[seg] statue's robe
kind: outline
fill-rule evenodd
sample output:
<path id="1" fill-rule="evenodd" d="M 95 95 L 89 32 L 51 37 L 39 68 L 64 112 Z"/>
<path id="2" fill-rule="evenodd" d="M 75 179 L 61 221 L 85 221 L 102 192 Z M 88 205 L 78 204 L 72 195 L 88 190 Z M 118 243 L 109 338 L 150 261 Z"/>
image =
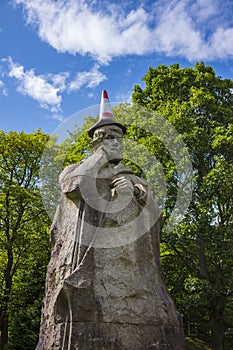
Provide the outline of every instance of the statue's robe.
<path id="1" fill-rule="evenodd" d="M 171 298 L 167 292 L 163 279 L 159 260 L 160 210 L 151 195 L 149 184 L 143 179 L 136 176 L 123 164 L 103 163 L 101 156 L 93 155 L 80 164 L 67 167 L 60 176 L 62 192 L 60 202 L 51 229 L 51 259 L 47 270 L 46 289 L 43 304 L 40 337 L 36 350 L 139 350 L 151 349 L 168 350 L 184 350 L 182 321 Z M 126 192 L 113 193 L 112 180 L 123 176 L 139 188 L 139 194 L 127 197 Z M 122 206 L 119 211 L 109 209 L 115 198 Z M 101 210 L 97 209 L 99 201 Z M 106 201 L 101 203 L 101 197 Z"/>

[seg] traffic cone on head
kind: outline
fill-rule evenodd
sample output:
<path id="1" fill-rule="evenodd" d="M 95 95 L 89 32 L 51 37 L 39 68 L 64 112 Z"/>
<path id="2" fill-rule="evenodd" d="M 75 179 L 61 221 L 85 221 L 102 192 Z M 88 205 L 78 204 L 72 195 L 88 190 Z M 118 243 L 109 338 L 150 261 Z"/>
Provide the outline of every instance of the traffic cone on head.
<path id="1" fill-rule="evenodd" d="M 124 135 L 126 131 L 126 127 L 116 121 L 114 118 L 109 100 L 107 91 L 105 90 L 102 91 L 101 99 L 99 117 L 99 119 L 88 131 L 89 136 L 93 138 L 94 131 L 99 128 L 106 125 L 117 125 L 122 131 Z"/>
<path id="2" fill-rule="evenodd" d="M 107 91 L 103 89 L 101 97 L 100 110 L 99 115 L 99 119 L 107 118 L 111 118 L 114 119 L 109 100 Z"/>

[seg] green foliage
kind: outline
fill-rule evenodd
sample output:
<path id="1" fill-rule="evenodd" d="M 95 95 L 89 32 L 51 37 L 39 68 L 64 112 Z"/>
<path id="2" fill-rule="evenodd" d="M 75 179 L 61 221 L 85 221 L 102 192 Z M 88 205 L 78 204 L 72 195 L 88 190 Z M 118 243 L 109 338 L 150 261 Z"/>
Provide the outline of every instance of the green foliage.
<path id="1" fill-rule="evenodd" d="M 71 133 L 69 138 L 65 140 L 65 141 L 62 146 L 67 145 L 67 149 L 68 151 L 66 154 L 65 160 L 63 164 L 63 168 L 64 167 L 71 164 L 79 163 L 79 162 L 90 154 L 90 143 L 91 139 L 88 135 L 85 128 L 84 129 L 83 131 L 78 128 L 77 128 L 74 133 Z"/>
<path id="2" fill-rule="evenodd" d="M 189 153 L 194 173 L 193 194 L 189 209 L 181 223 L 172 231 L 164 229 L 161 238 L 161 261 L 168 289 L 172 295 L 183 317 L 186 334 L 195 333 L 199 338 L 212 344 L 213 350 L 232 349 L 233 311 L 233 158 L 233 81 L 216 76 L 212 67 L 198 63 L 192 68 L 182 68 L 178 65 L 151 67 L 144 77 L 145 89 L 136 84 L 133 93 L 133 106 L 127 103 L 121 104 L 114 109 L 115 119 L 128 126 L 125 142 L 124 162 L 136 173 L 151 182 L 155 196 L 162 208 L 166 224 L 174 213 L 179 187 L 183 179 L 176 158 L 177 153 L 183 160 L 185 156 L 179 142 L 181 134 Z M 96 121 L 89 116 L 81 129 L 77 128 L 62 145 L 38 130 L 32 134 L 0 132 L 0 283 L 1 287 L 0 296 L 1 323 L 2 335 L 11 350 L 34 349 L 37 340 L 40 315 L 40 302 L 43 294 L 45 273 L 48 257 L 48 231 L 49 221 L 40 197 L 46 198 L 47 208 L 56 206 L 59 195 L 58 175 L 61 169 L 67 165 L 78 162 L 90 154 L 91 150 L 90 140 L 86 131 Z M 190 340 L 186 347 L 197 349 L 206 346 L 199 341 Z M 172 135 L 170 124 L 174 125 L 178 135 Z M 10 339 L 6 339 L 8 320 Z M 184 188 L 183 197 L 189 192 Z M 43 152 L 43 162 L 39 161 Z"/>
<path id="3" fill-rule="evenodd" d="M 10 342 L 8 348 L 10 350 L 34 350 L 36 345 L 38 341 L 38 325 L 40 324 L 41 312 L 40 313 L 41 306 L 41 302 L 35 299 L 33 304 L 31 300 L 31 302 L 25 309 L 21 308 L 16 312 L 12 313 L 11 330 L 11 337 Z"/>
<path id="4" fill-rule="evenodd" d="M 156 68 L 150 67 L 143 79 L 145 86 L 144 90 L 138 85 L 134 86 L 133 99 L 134 103 L 147 107 L 166 117 L 175 127 L 182 136 L 189 151 L 195 177 L 194 181 L 193 196 L 189 210 L 183 223 L 172 233 L 163 232 L 162 241 L 161 259 L 168 287 L 172 294 L 184 318 L 186 329 L 190 323 L 197 324 L 197 333 L 204 338 L 211 332 L 213 350 L 223 349 L 223 337 L 227 327 L 233 328 L 232 310 L 233 280 L 233 238 L 232 234 L 233 224 L 233 156 L 233 81 L 216 76 L 212 67 L 206 66 L 202 62 L 196 64 L 193 69 L 189 68 L 181 69 L 178 64 L 174 64 L 169 67 L 162 65 Z"/>
<path id="5" fill-rule="evenodd" d="M 193 326 L 198 336 L 210 342 L 211 335 L 214 350 L 223 350 L 223 336 L 233 325 L 232 313 L 233 277 L 232 253 L 233 243 L 232 230 L 233 166 L 232 162 L 233 146 L 233 103 L 232 94 L 233 82 L 229 79 L 223 80 L 215 75 L 213 68 L 198 62 L 194 67 L 181 69 L 177 63 L 169 67 L 162 65 L 155 69 L 151 67 L 143 79 L 145 86 L 144 91 L 138 84 L 134 88 L 132 106 L 126 103 L 114 108 L 114 115 L 117 120 L 128 126 L 125 143 L 124 163 L 128 165 L 140 176 L 147 178 L 152 184 L 156 199 L 164 209 L 165 225 L 173 214 L 183 173 L 177 170 L 176 154 L 184 158 L 183 149 L 178 147 L 181 134 L 189 153 L 194 173 L 193 194 L 189 209 L 182 223 L 171 232 L 162 230 L 161 259 L 168 289 L 171 293 L 184 319 L 185 330 L 188 334 Z M 78 129 L 64 142 L 65 150 L 59 153 L 63 158 L 66 152 L 65 165 L 78 162 L 90 153 L 90 139 L 85 131 L 95 122 L 89 117 L 82 129 Z M 172 137 L 169 123 L 173 124 L 178 133 Z M 184 188 L 183 197 L 188 193 Z"/>
<path id="6" fill-rule="evenodd" d="M 8 344 L 8 348 L 20 349 L 20 347 L 15 347 L 15 336 L 22 337 L 19 320 L 23 320 L 26 314 L 33 316 L 32 309 L 36 312 L 40 312 L 40 303 L 43 292 L 45 272 L 48 259 L 48 229 L 49 221 L 41 201 L 39 175 L 41 156 L 49 136 L 38 130 L 31 134 L 13 132 L 5 133 L 0 131 L 0 206 L 1 210 L 0 215 L 0 300 L 1 350 Z M 34 343 L 31 349 L 35 347 L 35 339 L 38 335 L 39 319 L 27 320 L 33 325 L 25 330 L 25 335 L 33 332 L 33 327 L 37 327 L 34 336 Z M 31 335 L 28 343 L 30 344 Z"/>

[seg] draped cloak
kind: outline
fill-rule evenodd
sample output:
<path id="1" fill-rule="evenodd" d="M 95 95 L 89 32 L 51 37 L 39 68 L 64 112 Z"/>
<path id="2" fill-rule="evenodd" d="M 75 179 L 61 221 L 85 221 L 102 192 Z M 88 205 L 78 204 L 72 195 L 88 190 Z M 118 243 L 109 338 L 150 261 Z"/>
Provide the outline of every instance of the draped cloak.
<path id="1" fill-rule="evenodd" d="M 106 162 L 101 155 L 94 154 L 79 164 L 66 167 L 59 177 L 62 191 L 60 200 L 51 229 L 51 257 L 47 271 L 45 295 L 43 302 L 40 336 L 36 350 L 136 350 L 153 349 L 180 350 L 184 349 L 183 338 L 182 321 L 165 287 L 159 261 L 160 209 L 153 199 L 148 181 L 134 175 L 130 169 L 121 163 L 116 164 Z M 127 197 L 126 191 L 113 193 L 112 180 L 123 176 L 139 189 L 136 194 Z M 118 207 L 110 209 L 114 200 L 118 201 Z"/>

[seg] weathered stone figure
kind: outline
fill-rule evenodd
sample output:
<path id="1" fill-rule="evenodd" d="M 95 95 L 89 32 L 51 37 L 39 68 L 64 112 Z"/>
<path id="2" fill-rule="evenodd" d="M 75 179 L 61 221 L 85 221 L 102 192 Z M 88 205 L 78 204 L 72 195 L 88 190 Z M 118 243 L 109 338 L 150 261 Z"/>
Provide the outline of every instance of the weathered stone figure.
<path id="1" fill-rule="evenodd" d="M 60 175 L 62 194 L 51 230 L 52 253 L 47 273 L 45 297 L 43 303 L 40 337 L 36 350 L 144 350 L 148 349 L 169 350 L 184 350 L 184 343 L 182 321 L 164 285 L 159 260 L 160 210 L 151 195 L 149 183 L 136 176 L 120 162 L 122 158 L 122 137 L 126 130 L 124 126 L 116 122 L 112 114 L 106 91 L 103 90 L 99 121 L 88 131 L 93 140 L 94 154 L 79 164 L 67 167 Z"/>

